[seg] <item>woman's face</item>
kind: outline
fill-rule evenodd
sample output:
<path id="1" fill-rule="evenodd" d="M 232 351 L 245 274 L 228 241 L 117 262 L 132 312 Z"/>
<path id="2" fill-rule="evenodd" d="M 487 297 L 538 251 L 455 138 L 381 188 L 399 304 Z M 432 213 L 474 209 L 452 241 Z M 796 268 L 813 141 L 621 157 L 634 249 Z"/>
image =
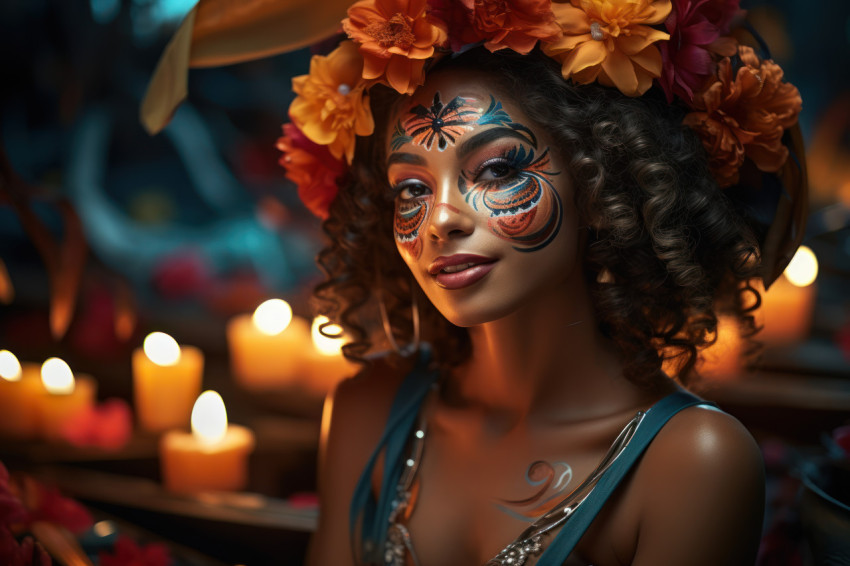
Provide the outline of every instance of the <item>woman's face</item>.
<path id="1" fill-rule="evenodd" d="M 448 71 L 433 76 L 391 117 L 387 139 L 388 181 L 394 196 L 394 236 L 399 252 L 427 296 L 447 319 L 458 326 L 471 326 L 498 319 L 518 310 L 527 301 L 545 300 L 548 291 L 562 290 L 567 281 L 577 276 L 577 219 L 570 180 L 560 156 L 545 132 L 522 113 L 522 100 L 509 99 L 490 85 L 486 74 L 462 71 Z"/>

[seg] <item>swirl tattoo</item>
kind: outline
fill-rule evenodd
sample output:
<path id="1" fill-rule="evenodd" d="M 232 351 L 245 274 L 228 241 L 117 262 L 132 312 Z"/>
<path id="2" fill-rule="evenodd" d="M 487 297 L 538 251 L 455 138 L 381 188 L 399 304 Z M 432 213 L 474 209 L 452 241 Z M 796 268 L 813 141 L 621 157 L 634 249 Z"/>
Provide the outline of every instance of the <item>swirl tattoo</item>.
<path id="1" fill-rule="evenodd" d="M 541 460 L 532 463 L 526 472 L 526 482 L 531 486 L 537 488 L 531 496 L 517 500 L 503 499 L 495 505 L 498 509 L 514 517 L 527 522 L 532 522 L 541 515 L 548 511 L 546 504 L 557 498 L 562 498 L 572 478 L 572 469 L 568 464 L 561 462 L 551 463 Z"/>

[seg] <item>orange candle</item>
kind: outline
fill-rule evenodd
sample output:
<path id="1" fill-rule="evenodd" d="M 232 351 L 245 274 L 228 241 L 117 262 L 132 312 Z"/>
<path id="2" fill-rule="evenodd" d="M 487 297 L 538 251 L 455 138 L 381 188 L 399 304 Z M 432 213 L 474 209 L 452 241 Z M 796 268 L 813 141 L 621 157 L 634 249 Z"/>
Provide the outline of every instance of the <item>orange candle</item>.
<path id="1" fill-rule="evenodd" d="M 160 442 L 160 459 L 163 482 L 168 491 L 184 493 L 193 493 L 205 491 L 236 491 L 244 489 L 247 484 L 248 458 L 255 445 L 254 435 L 248 428 L 236 425 L 228 425 L 225 406 L 219 394 L 214 391 L 204 391 L 195 402 L 191 417 L 192 433 L 174 430 L 164 434 Z"/>
<path id="2" fill-rule="evenodd" d="M 26 363 L 22 366 L 15 355 L 7 350 L 0 350 L 0 436 L 19 439 L 34 439 L 39 433 L 38 416 L 38 406 L 44 391 L 37 364 Z"/>
<path id="3" fill-rule="evenodd" d="M 253 315 L 238 315 L 229 321 L 227 327 L 227 336 L 230 354 L 232 372 L 240 385 L 249 390 L 257 391 L 286 388 L 296 382 L 301 371 L 302 359 L 309 347 L 309 326 L 306 320 L 298 316 L 293 317 L 291 307 L 285 301 L 278 299 L 271 299 L 258 306 Z"/>
<path id="4" fill-rule="evenodd" d="M 41 379 L 44 390 L 38 404 L 38 414 L 39 426 L 42 436 L 48 440 L 61 440 L 63 428 L 68 421 L 83 411 L 92 409 L 95 400 L 96 388 L 96 383 L 92 377 L 84 374 L 74 375 L 67 363 L 56 357 L 47 359 L 41 366 Z"/>
<path id="5" fill-rule="evenodd" d="M 778 347 L 789 346 L 804 340 L 810 332 L 816 292 L 817 259 L 809 248 L 801 246 L 784 272 L 767 291 L 762 291 L 762 305 L 759 310 L 760 322 L 764 328 L 756 338 L 768 346 Z"/>
<path id="6" fill-rule="evenodd" d="M 340 335 L 340 338 L 331 338 L 322 334 L 320 330 L 321 326 L 329 322 L 328 318 L 320 315 L 313 320 L 311 332 L 312 338 L 312 347 L 308 349 L 304 364 L 304 386 L 309 390 L 323 395 L 329 393 L 338 382 L 355 374 L 359 369 L 357 365 L 348 361 L 342 354 L 341 349 L 345 342 L 345 338 L 341 336 L 342 328 L 335 324 L 326 325 L 326 332 L 332 335 Z"/>
<path id="7" fill-rule="evenodd" d="M 140 427 L 150 432 L 159 433 L 175 428 L 188 428 L 193 404 L 201 389 L 204 360 L 203 355 L 199 349 L 191 346 L 181 346 L 170 336 L 161 332 L 155 332 L 147 335 L 142 348 L 137 348 L 134 352 L 132 358 L 135 409 Z"/>

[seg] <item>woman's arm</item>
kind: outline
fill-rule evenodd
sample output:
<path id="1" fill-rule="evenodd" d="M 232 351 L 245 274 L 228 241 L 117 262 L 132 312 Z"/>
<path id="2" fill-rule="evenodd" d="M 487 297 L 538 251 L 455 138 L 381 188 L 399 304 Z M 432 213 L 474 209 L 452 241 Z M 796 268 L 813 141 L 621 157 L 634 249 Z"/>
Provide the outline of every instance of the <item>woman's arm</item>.
<path id="1" fill-rule="evenodd" d="M 633 485 L 640 500 L 640 519 L 633 566 L 738 566 L 754 565 L 760 539 L 764 508 L 764 475 L 762 458 L 758 447 L 745 427 L 734 418 L 722 412 L 693 407 L 672 418 L 650 446 L 635 476 Z"/>
<path id="2" fill-rule="evenodd" d="M 393 370 L 381 361 L 376 361 L 367 371 L 351 379 L 341 382 L 326 401 L 323 413 L 318 468 L 318 489 L 320 498 L 319 527 L 309 543 L 307 566 L 350 566 L 354 564 L 349 536 L 349 509 L 353 493 L 360 476 L 383 431 L 391 403 L 399 382 L 398 370 Z"/>

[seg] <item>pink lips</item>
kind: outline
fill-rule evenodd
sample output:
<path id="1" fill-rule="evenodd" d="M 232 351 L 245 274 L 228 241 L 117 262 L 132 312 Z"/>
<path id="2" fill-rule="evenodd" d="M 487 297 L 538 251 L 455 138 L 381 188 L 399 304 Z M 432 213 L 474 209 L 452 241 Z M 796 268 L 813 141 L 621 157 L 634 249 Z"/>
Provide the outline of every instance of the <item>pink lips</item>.
<path id="1" fill-rule="evenodd" d="M 495 264 L 496 260 L 491 258 L 470 254 L 456 254 L 448 257 L 441 256 L 429 265 L 428 271 L 435 279 L 438 285 L 447 289 L 459 289 L 467 287 L 477 282 L 487 275 Z M 457 271 L 443 272 L 447 268 L 453 268 L 457 266 L 467 266 Z"/>

